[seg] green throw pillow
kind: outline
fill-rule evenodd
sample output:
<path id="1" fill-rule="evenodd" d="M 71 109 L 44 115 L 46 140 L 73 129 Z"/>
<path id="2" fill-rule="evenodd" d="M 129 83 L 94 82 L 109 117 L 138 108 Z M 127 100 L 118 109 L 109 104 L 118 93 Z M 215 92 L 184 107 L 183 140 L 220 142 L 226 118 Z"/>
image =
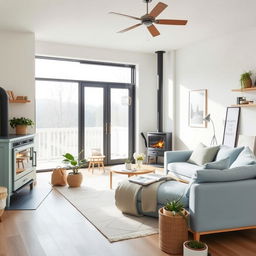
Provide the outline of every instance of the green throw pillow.
<path id="1" fill-rule="evenodd" d="M 214 160 L 219 149 L 219 146 L 207 147 L 203 144 L 201 142 L 193 152 L 191 156 L 188 161 L 190 163 L 198 165 L 203 165 L 206 163 L 212 162 Z"/>

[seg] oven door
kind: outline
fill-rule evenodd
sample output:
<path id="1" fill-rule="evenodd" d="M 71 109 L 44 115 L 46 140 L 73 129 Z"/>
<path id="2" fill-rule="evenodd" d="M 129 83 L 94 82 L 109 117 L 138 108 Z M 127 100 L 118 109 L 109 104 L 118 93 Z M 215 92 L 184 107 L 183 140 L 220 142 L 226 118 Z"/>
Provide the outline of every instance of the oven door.
<path id="1" fill-rule="evenodd" d="M 14 179 L 15 181 L 21 178 L 22 177 L 35 169 L 35 156 L 34 145 L 32 144 L 24 146 L 15 148 L 13 150 L 14 162 L 13 160 L 14 172 Z"/>

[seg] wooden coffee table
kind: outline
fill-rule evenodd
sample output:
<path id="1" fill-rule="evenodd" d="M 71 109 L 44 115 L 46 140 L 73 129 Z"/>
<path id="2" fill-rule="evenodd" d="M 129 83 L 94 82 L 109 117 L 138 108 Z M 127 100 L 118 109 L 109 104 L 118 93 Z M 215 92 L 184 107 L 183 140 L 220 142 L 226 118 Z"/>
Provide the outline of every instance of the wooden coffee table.
<path id="1" fill-rule="evenodd" d="M 129 177 L 136 175 L 140 175 L 150 173 L 154 173 L 156 171 L 156 167 L 151 166 L 147 165 L 141 165 L 143 166 L 139 169 L 136 169 L 136 164 L 132 165 L 132 169 L 135 171 L 126 171 L 125 169 L 125 165 L 120 165 L 114 166 L 109 168 L 110 180 L 110 189 L 112 189 L 112 179 L 113 173 L 119 174 L 126 175 Z"/>

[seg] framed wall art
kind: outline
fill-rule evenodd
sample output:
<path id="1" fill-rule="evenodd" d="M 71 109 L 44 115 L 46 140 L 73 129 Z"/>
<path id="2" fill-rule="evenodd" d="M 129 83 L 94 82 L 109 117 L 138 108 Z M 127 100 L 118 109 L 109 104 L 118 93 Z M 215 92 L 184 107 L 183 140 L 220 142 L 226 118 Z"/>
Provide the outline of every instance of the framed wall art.
<path id="1" fill-rule="evenodd" d="M 240 107 L 227 107 L 226 114 L 225 124 L 224 129 L 223 140 L 222 144 L 231 147 L 235 147 L 237 142 L 237 136 L 239 123 L 240 113 Z"/>
<path id="2" fill-rule="evenodd" d="M 197 90 L 191 90 L 189 93 L 189 127 L 205 128 L 207 127 L 207 123 L 204 119 L 204 118 L 207 114 L 207 90 L 205 89 L 201 89 Z"/>

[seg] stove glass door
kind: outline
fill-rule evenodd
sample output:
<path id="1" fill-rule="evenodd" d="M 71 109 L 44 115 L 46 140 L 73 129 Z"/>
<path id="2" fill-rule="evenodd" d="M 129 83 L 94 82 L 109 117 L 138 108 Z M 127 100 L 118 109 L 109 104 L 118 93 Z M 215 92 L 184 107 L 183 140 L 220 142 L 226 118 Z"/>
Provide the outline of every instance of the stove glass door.
<path id="1" fill-rule="evenodd" d="M 15 175 L 16 179 L 23 176 L 24 175 L 29 172 L 33 169 L 33 147 L 31 146 L 26 146 L 28 147 L 23 147 L 14 149 L 14 157 Z"/>

